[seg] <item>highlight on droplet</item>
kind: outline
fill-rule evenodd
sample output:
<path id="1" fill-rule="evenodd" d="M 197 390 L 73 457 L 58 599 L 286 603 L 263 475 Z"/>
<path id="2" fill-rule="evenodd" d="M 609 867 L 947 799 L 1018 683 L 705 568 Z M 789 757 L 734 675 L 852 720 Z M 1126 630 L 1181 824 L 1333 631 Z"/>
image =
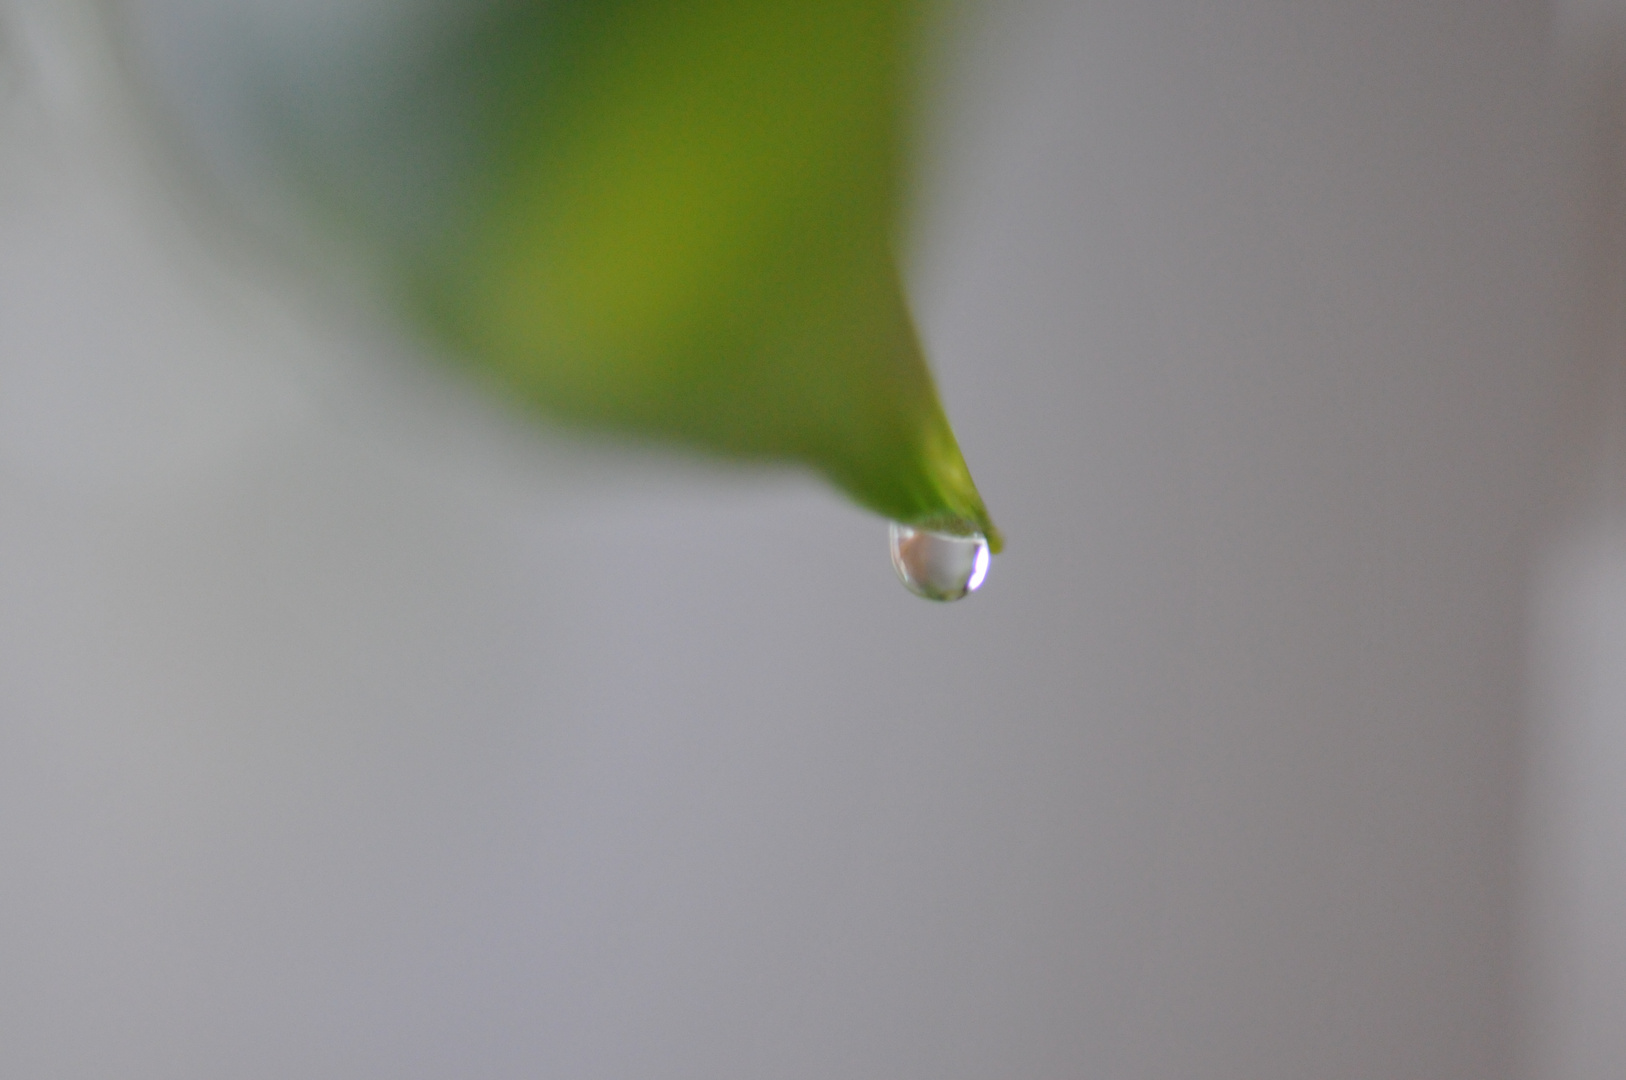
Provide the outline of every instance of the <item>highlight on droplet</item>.
<path id="1" fill-rule="evenodd" d="M 890 546 L 891 560 L 900 580 L 911 592 L 928 599 L 947 602 L 961 599 L 978 589 L 986 578 L 990 561 L 990 550 L 986 538 L 979 533 L 960 535 L 935 531 L 894 522 L 890 526 Z"/>

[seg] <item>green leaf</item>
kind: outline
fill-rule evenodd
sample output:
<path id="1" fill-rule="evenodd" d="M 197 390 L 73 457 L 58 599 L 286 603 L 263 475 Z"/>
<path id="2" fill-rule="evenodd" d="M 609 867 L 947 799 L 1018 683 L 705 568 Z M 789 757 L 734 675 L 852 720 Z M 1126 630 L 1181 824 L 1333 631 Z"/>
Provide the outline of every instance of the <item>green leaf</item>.
<path id="1" fill-rule="evenodd" d="M 412 255 L 414 307 L 435 332 L 511 394 L 557 419 L 685 444 L 732 457 L 801 461 L 821 471 L 860 503 L 899 521 L 998 539 L 939 403 L 905 301 L 892 251 L 900 184 L 900 121 L 918 12 L 911 0 L 601 0 L 510 5 L 444 51 L 415 91 L 425 113 L 452 100 L 474 152 L 453 213 Z"/>

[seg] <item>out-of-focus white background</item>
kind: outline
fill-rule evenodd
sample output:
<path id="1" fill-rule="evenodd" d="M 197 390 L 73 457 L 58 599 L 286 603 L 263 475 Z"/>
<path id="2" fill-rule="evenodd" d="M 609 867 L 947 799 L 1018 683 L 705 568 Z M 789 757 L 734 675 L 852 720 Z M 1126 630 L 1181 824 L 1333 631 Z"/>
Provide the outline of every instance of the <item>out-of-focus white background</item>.
<path id="1" fill-rule="evenodd" d="M 920 317 L 962 445 L 1010 542 L 981 595 L 944 609 L 911 598 L 891 578 L 882 526 L 804 477 L 703 467 L 536 434 L 318 291 L 221 240 L 138 133 L 114 75 L 63 56 L 87 11 L 61 0 L 11 0 L 0 26 L 0 1073 L 9 1078 L 1074 1078 L 1618 1078 L 1626 1063 L 1626 539 L 1610 469 L 1620 350 L 1623 70 L 1608 7 L 1477 0 L 1012 0 L 963 9 L 939 47 L 911 274 Z"/>

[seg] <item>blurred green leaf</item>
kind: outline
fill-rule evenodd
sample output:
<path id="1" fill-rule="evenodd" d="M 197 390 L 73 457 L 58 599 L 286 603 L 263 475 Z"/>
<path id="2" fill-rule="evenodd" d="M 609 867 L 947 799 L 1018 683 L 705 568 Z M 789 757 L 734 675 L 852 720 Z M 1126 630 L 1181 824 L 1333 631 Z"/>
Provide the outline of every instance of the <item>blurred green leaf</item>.
<path id="1" fill-rule="evenodd" d="M 799 460 L 820 470 L 859 502 L 891 518 L 953 532 L 978 531 L 1000 544 L 938 401 L 905 302 L 892 252 L 900 183 L 900 122 L 919 10 L 915 0 L 613 0 L 554 4 L 532 1 L 501 8 L 465 39 L 448 45 L 417 93 L 427 103 L 455 95 L 481 154 L 451 227 L 414 255 L 413 303 L 431 327 L 514 396 L 558 419 L 679 442 L 734 457 Z"/>

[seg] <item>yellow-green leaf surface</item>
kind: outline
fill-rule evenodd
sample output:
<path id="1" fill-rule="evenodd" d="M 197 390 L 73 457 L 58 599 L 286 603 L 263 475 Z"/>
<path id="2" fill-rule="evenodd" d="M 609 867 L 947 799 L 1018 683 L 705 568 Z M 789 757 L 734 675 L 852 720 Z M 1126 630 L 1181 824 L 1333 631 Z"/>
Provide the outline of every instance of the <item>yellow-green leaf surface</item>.
<path id="1" fill-rule="evenodd" d="M 900 116 L 918 11 L 909 0 L 605 0 L 597 2 L 525 4 L 501 12 L 443 56 L 444 71 L 461 84 L 469 121 L 484 149 L 475 182 L 464 187 L 455 222 L 419 262 L 413 291 L 420 311 L 440 335 L 514 396 L 558 419 L 677 442 L 737 458 L 797 460 L 813 466 L 862 503 L 891 518 L 954 532 L 980 531 L 999 543 L 937 398 L 905 301 L 892 251 L 900 180 Z"/>

